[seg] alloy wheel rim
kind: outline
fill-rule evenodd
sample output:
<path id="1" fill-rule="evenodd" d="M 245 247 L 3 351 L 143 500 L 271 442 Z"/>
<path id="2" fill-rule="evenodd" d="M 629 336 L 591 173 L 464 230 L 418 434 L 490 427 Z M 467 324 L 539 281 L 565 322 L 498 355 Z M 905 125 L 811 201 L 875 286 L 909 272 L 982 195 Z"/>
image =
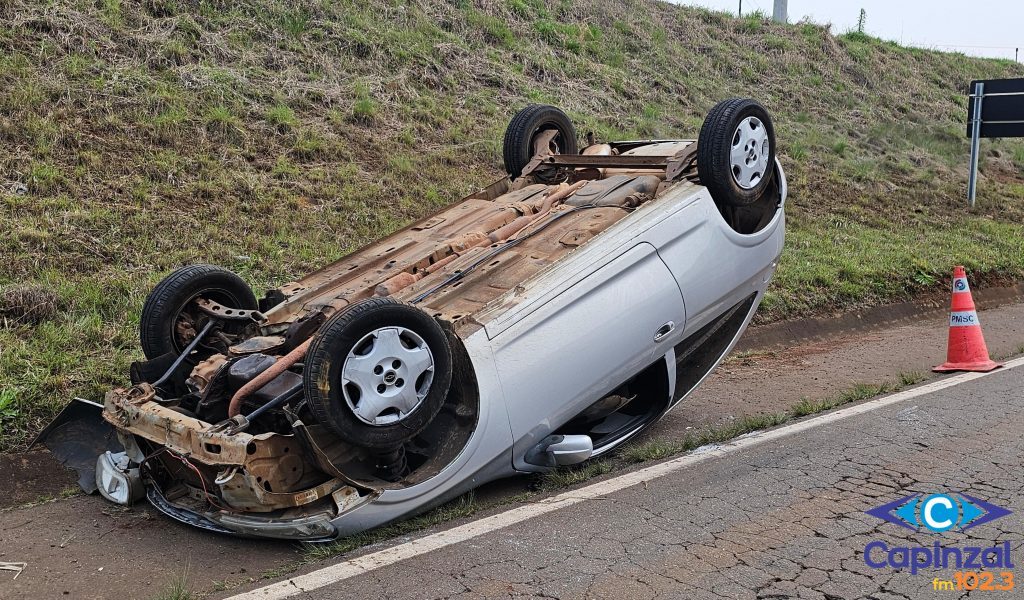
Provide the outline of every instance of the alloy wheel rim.
<path id="1" fill-rule="evenodd" d="M 429 347 L 423 338 L 410 329 L 394 326 L 376 329 L 361 338 L 347 355 L 341 371 L 342 392 L 347 405 L 357 419 L 366 424 L 376 426 L 385 426 L 403 421 L 420 406 L 429 392 L 434 372 L 434 360 Z"/>
<path id="2" fill-rule="evenodd" d="M 763 179 L 766 173 L 771 149 L 767 131 L 761 120 L 756 117 L 750 116 L 741 121 L 734 132 L 732 139 L 730 155 L 732 176 L 740 188 L 748 190 L 757 186 Z"/>

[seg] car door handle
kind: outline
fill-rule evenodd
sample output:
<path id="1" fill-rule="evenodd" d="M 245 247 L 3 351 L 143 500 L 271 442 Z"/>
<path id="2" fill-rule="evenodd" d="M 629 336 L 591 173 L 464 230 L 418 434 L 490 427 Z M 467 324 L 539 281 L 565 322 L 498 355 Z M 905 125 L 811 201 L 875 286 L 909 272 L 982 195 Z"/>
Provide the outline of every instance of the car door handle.
<path id="1" fill-rule="evenodd" d="M 663 325 L 658 329 L 654 335 L 654 341 L 659 342 L 669 335 L 675 328 L 675 322 L 669 321 Z"/>

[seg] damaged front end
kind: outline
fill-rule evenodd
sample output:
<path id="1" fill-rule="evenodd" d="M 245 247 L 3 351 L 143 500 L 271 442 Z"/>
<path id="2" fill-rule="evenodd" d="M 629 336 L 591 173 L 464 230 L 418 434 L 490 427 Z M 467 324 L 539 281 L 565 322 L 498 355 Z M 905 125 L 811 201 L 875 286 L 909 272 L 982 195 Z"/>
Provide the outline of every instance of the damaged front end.
<path id="1" fill-rule="evenodd" d="M 316 434 L 297 420 L 290 435 L 270 432 L 255 434 L 225 432 L 171 407 L 163 406 L 153 386 L 143 383 L 128 389 L 111 390 L 106 396 L 103 418 L 120 431 L 129 465 L 137 465 L 137 473 L 126 478 L 141 477 L 149 483 L 148 498 L 159 510 L 180 521 L 217 531 L 304 540 L 334 537 L 330 520 L 375 496 L 375 490 L 347 480 L 317 448 Z M 102 455 L 96 477 L 116 477 L 108 471 L 126 472 L 110 460 L 108 455 Z"/>
<path id="2" fill-rule="evenodd" d="M 126 506 L 144 497 L 163 513 L 183 523 L 216 532 L 246 536 L 309 541 L 331 540 L 338 535 L 333 520 L 377 498 L 384 490 L 408 487 L 437 474 L 461 449 L 474 428 L 478 398 L 468 356 L 454 332 L 438 329 L 454 350 L 458 381 L 446 386 L 439 406 L 424 426 L 399 433 L 393 442 L 371 447 L 341 436 L 311 412 L 304 386 L 312 327 L 297 336 L 271 335 L 273 328 L 230 330 L 225 319 L 207 315 L 197 320 L 179 356 L 164 355 L 131 365 L 132 387 L 109 390 L 102 405 L 82 400 L 74 401 L 38 437 L 64 464 L 79 471 L 81 487 L 87 492 L 98 491 L 110 501 Z M 294 320 L 322 325 L 324 318 Z M 413 352 L 401 345 L 398 354 Z M 205 300 L 191 300 L 193 307 Z M 257 325 L 265 327 L 266 316 Z"/>

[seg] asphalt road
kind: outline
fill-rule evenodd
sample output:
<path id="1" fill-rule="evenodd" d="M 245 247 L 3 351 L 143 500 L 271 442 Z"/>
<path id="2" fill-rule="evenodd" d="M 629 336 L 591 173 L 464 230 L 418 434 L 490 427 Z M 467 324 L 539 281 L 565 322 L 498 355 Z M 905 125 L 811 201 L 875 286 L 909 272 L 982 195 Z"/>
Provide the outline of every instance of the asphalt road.
<path id="1" fill-rule="evenodd" d="M 45 494 L 57 494 L 72 481 L 44 452 L 0 457 L 0 562 L 25 562 L 28 566 L 15 580 L 13 572 L 0 571 L 0 598 L 120 598 L 146 600 L 165 596 L 170 583 L 184 576 L 197 597 L 205 597 L 218 589 L 243 590 L 268 582 L 265 576 L 304 558 L 296 545 L 222 537 L 173 522 L 142 503 L 130 508 L 113 506 L 97 496 L 77 496 L 30 506 L 20 506 Z M 924 372 L 943 360 L 946 317 L 881 330 L 803 342 L 792 346 L 729 358 L 696 392 L 653 428 L 647 439 L 677 439 L 692 429 L 725 424 L 745 415 L 785 410 L 801 398 L 824 399 L 858 382 L 875 383 L 898 381 L 901 373 Z M 1024 303 L 981 312 L 988 346 L 996 357 L 1020 354 L 1024 331 Z M 409 590 L 402 579 L 390 577 L 406 567 L 394 564 L 374 575 L 394 582 L 393 596 L 428 597 L 447 588 Z M 669 476 L 686 483 L 689 490 L 702 490 L 719 475 L 707 473 L 708 464 Z M 477 492 L 480 499 L 516 494 L 529 488 L 531 479 L 525 478 L 487 486 Z M 519 581 L 520 574 L 507 565 L 492 568 L 509 576 L 496 579 L 513 590 L 539 590 L 541 586 Z M 778 455 L 777 445 L 764 445 L 745 451 L 749 466 Z M 557 532 L 565 516 L 552 512 L 508 531 L 551 523 Z M 533 548 L 526 542 L 515 557 L 546 556 L 543 545 Z M 395 540 L 351 553 L 352 557 L 364 556 L 404 540 Z M 628 535 L 630 523 L 624 514 L 614 520 L 620 536 Z M 565 509 L 569 518 L 599 508 L 594 506 Z M 509 543 L 491 545 L 495 557 L 507 556 Z M 576 586 L 566 583 L 564 597 L 582 594 Z M 781 524 L 796 519 L 776 510 L 774 516 Z M 638 539 L 645 535 L 646 520 L 636 521 Z M 954 453 L 944 458 L 948 464 L 965 465 Z M 475 538 L 462 544 L 467 551 L 482 542 Z M 648 482 L 655 491 L 668 484 L 662 480 Z M 788 573 L 781 567 L 770 574 L 784 577 Z M 950 435 L 958 437 L 960 425 L 954 425 Z M 439 529 L 462 526 L 460 520 Z M 1005 593 L 992 593 L 991 597 L 1013 597 Z M 682 583 L 676 596 L 686 596 Z M 701 574 L 699 582 L 714 580 Z M 544 589 L 557 590 L 557 586 L 545 584 Z M 445 582 L 440 576 L 426 581 Z M 432 531 L 412 536 L 420 539 Z M 623 586 L 625 596 L 633 587 Z M 942 597 L 959 597 L 947 592 Z"/>
<path id="2" fill-rule="evenodd" d="M 869 542 L 880 541 L 890 546 L 989 546 L 1009 542 L 1011 560 L 1024 564 L 1024 476 L 1024 395 L 1024 366 L 894 402 L 877 401 L 857 407 L 846 418 L 819 417 L 799 431 L 709 451 L 707 456 L 637 485 L 599 495 L 579 490 L 586 498 L 569 506 L 392 563 L 409 543 L 393 548 L 392 558 L 373 558 L 357 564 L 353 576 L 296 595 L 316 599 L 534 597 L 565 598 L 802 598 L 833 599 L 962 598 L 965 591 L 935 591 L 934 579 L 951 580 L 954 569 L 924 569 L 916 575 L 889 567 L 872 568 L 865 564 L 864 549 Z M 960 491 L 1013 511 L 1012 515 L 963 531 L 914 531 L 881 520 L 863 512 L 913 493 L 929 494 Z M 297 589 L 322 584 L 336 572 L 354 571 L 352 561 L 343 561 L 312 576 L 284 584 Z M 973 593 L 969 597 L 1024 598 L 1024 588 Z"/>

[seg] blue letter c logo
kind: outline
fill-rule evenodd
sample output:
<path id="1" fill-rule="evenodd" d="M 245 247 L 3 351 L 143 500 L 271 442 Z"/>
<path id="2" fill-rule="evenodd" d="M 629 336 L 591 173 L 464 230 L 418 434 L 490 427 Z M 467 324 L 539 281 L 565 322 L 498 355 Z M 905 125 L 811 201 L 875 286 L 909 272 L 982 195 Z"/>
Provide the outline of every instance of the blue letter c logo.
<path id="1" fill-rule="evenodd" d="M 921 506 L 921 519 L 926 527 L 933 531 L 939 532 L 948 530 L 956 525 L 958 517 L 958 507 L 955 501 L 945 494 L 935 494 L 925 499 Z"/>

